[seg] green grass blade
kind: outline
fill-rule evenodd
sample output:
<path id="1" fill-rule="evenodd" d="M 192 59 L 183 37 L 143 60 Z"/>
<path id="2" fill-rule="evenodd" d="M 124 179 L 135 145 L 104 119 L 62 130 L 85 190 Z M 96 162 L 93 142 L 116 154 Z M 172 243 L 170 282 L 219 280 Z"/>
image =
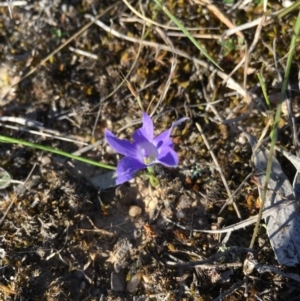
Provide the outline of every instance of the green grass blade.
<path id="1" fill-rule="evenodd" d="M 300 0 L 298 0 L 291 5 L 292 6 L 287 7 L 277 14 L 276 17 L 280 19 L 282 18 L 289 13 L 290 13 L 295 10 L 300 6 Z"/>
<path id="2" fill-rule="evenodd" d="M 210 57 L 206 51 L 194 38 L 189 32 L 174 15 L 164 6 L 162 4 L 159 0 L 153 0 L 157 5 L 170 19 L 186 36 L 200 51 L 209 61 L 221 70 L 223 69 L 214 61 L 212 57 Z"/>
<path id="3" fill-rule="evenodd" d="M 263 80 L 263 78 L 261 74 L 260 73 L 257 75 L 260 82 L 261 88 L 266 102 L 269 110 L 271 109 L 271 105 L 267 92 L 265 84 Z"/>
<path id="4" fill-rule="evenodd" d="M 65 157 L 79 161 L 92 165 L 112 170 L 116 170 L 116 167 L 103 163 L 98 162 L 91 160 L 78 156 L 59 150 L 45 146 L 21 140 L 9 137 L 0 135 L 0 142 L 10 143 L 19 144 L 33 148 L 56 154 Z"/>
<path id="5" fill-rule="evenodd" d="M 278 125 L 280 117 L 282 104 L 285 98 L 291 66 L 296 45 L 296 41 L 300 31 L 300 10 L 294 27 L 294 32 L 292 37 L 288 55 L 283 83 L 280 96 L 280 101 L 277 108 L 275 117 L 274 122 L 271 133 L 271 144 L 269 153 L 270 153 L 268 160 L 267 166 L 265 183 L 262 197 L 260 210 L 251 241 L 250 248 L 254 247 L 254 243 L 257 235 L 260 222 L 263 210 L 267 192 L 271 171 L 272 162 L 272 158 L 274 151 L 275 145 L 277 138 Z"/>

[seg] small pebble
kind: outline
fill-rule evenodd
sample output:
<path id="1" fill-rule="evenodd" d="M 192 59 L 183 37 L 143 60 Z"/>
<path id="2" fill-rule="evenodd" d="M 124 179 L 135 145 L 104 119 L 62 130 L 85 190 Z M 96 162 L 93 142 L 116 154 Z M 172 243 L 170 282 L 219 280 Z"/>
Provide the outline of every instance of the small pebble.
<path id="1" fill-rule="evenodd" d="M 176 212 L 176 215 L 177 219 L 182 219 L 186 217 L 185 213 L 181 210 L 180 210 Z"/>
<path id="2" fill-rule="evenodd" d="M 247 139 L 245 135 L 243 133 L 239 135 L 238 141 L 241 145 L 245 145 L 247 143 Z"/>
<path id="3" fill-rule="evenodd" d="M 45 165 L 49 165 L 51 162 L 51 160 L 49 156 L 44 156 L 39 159 L 39 160 L 43 166 Z"/>
<path id="4" fill-rule="evenodd" d="M 141 280 L 141 275 L 142 274 L 138 273 L 132 276 L 132 277 L 127 284 L 126 289 L 129 292 L 134 292 L 137 288 Z"/>
<path id="5" fill-rule="evenodd" d="M 138 206 L 131 206 L 129 209 L 129 216 L 133 217 L 134 218 L 135 218 L 141 215 L 142 211 L 142 209 Z"/>
<path id="6" fill-rule="evenodd" d="M 126 283 L 125 282 L 125 278 L 123 272 L 119 273 L 112 272 L 111 275 L 111 289 L 114 291 L 124 291 Z"/>

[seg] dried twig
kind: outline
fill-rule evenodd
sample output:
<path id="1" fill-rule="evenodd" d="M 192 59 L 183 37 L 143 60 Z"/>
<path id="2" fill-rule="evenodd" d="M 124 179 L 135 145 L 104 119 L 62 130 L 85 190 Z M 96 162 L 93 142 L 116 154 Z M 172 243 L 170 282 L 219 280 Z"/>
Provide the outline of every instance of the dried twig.
<path id="1" fill-rule="evenodd" d="M 162 215 L 163 218 L 167 221 L 175 225 L 180 228 L 188 231 L 206 233 L 214 234 L 225 233 L 238 230 L 246 227 L 253 224 L 257 222 L 258 215 L 253 216 L 243 221 L 237 223 L 230 226 L 225 227 L 221 229 L 213 230 L 203 230 L 188 228 L 177 223 Z M 262 215 L 262 218 L 266 219 L 265 218 L 273 214 L 275 213 L 273 212 L 279 211 L 283 208 L 285 208 L 298 202 L 297 200 L 284 200 L 282 201 L 277 203 L 273 206 L 269 208 L 265 209 Z"/>
<path id="2" fill-rule="evenodd" d="M 92 25 L 95 21 L 96 20 L 104 15 L 118 4 L 118 1 L 107 8 L 102 12 L 98 15 L 93 18 L 93 20 L 88 23 L 58 47 L 48 55 L 42 60 L 34 67 L 19 80 L 12 84 L 10 88 L 11 88 L 17 85 L 26 78 L 33 74 L 38 68 L 44 64 L 53 56 L 61 50 L 67 45 L 84 32 Z"/>
<path id="3" fill-rule="evenodd" d="M 92 232 L 97 232 L 105 236 L 111 237 L 115 237 L 116 235 L 117 234 L 106 230 L 97 228 L 92 221 L 87 215 L 86 217 L 94 229 L 81 229 L 83 228 L 76 229 L 77 231 Z"/>
<path id="4" fill-rule="evenodd" d="M 88 143 L 81 141 L 77 140 L 77 139 L 60 136 L 54 135 L 55 134 L 50 134 L 46 132 L 42 132 L 38 131 L 30 130 L 27 128 L 20 126 L 13 126 L 5 124 L 4 124 L 0 122 L 0 126 L 7 128 L 24 132 L 27 132 L 32 134 L 50 138 L 65 141 L 70 142 L 81 145 L 88 145 Z"/>
<path id="5" fill-rule="evenodd" d="M 229 197 L 232 198 L 232 195 L 223 172 L 214 153 L 211 148 L 209 143 L 204 133 L 200 124 L 196 123 L 196 127 L 197 127 L 204 142 L 207 148 L 208 149 L 216 167 L 216 168 L 220 175 L 225 188 Z M 235 202 L 233 202 L 233 205 L 237 214 L 238 218 L 241 219 L 241 216 L 237 206 Z"/>
<path id="6" fill-rule="evenodd" d="M 194 2 L 206 7 L 223 23 L 229 28 L 232 29 L 236 28 L 236 27 L 221 11 L 218 7 L 213 4 L 212 3 L 210 0 L 194 0 Z M 237 36 L 243 39 L 244 39 L 244 36 L 242 32 L 238 31 L 236 31 Z"/>
<path id="7" fill-rule="evenodd" d="M 172 48 L 163 44 L 147 41 L 142 41 L 143 45 L 155 48 L 159 50 L 165 50 L 171 52 L 175 52 L 179 56 L 184 57 L 191 60 L 195 63 L 203 67 L 212 72 L 216 72 L 219 77 L 223 79 L 227 78 L 227 74 L 215 68 L 210 64 L 205 61 L 196 58 L 190 55 L 183 51 L 176 48 L 172 49 Z M 132 42 L 137 43 L 141 43 L 139 39 L 122 34 L 115 30 L 111 28 L 99 20 L 94 20 L 96 19 L 92 16 L 86 13 L 85 17 L 93 20 L 95 24 L 99 26 L 104 30 L 113 35 L 119 38 Z M 230 77 L 226 83 L 228 88 L 234 90 L 243 97 L 246 97 L 246 92 L 236 81 L 231 78 Z M 252 96 L 255 97 L 257 96 Z"/>
<path id="8" fill-rule="evenodd" d="M 239 247 L 232 247 L 223 252 L 219 252 L 213 255 L 207 259 L 200 260 L 188 262 L 181 262 L 167 261 L 166 263 L 171 266 L 185 269 L 197 267 L 203 265 L 213 264 L 221 258 L 223 258 L 230 254 L 230 256 L 233 254 L 242 253 L 253 252 L 254 250 L 249 248 Z"/>
<path id="9" fill-rule="evenodd" d="M 228 76 L 229 79 L 246 61 L 245 72 L 245 74 L 244 79 L 246 78 L 247 72 L 246 73 L 247 69 L 246 67 L 249 63 L 249 56 L 252 51 L 253 51 L 261 36 L 261 31 L 264 24 L 266 18 L 264 17 L 263 17 L 257 27 L 254 37 L 253 41 L 248 50 L 241 60 L 235 67 Z M 246 88 L 246 84 L 245 79 L 244 82 L 244 89 Z M 222 83 L 224 84 L 227 80 L 228 79 L 224 79 Z M 247 43 L 246 46 L 247 48 Z"/>
<path id="10" fill-rule="evenodd" d="M 169 74 L 168 78 L 164 87 L 164 89 L 155 107 L 152 111 L 150 115 L 152 117 L 155 113 L 158 108 L 164 99 L 170 87 L 172 78 L 175 72 L 175 70 L 177 66 L 177 62 L 176 51 L 172 52 L 173 56 L 173 58 L 171 62 L 171 65 Z M 157 27 L 156 29 L 157 31 L 164 40 L 164 41 L 170 45 L 171 49 L 175 50 L 174 49 L 174 46 L 172 42 L 165 34 L 161 29 Z"/>
<path id="11" fill-rule="evenodd" d="M 251 174 L 250 172 L 239 186 L 225 202 L 221 209 L 220 208 L 219 214 L 221 214 L 226 206 L 231 202 L 233 198 L 241 189 L 246 182 L 253 174 L 253 172 L 251 172 Z"/>

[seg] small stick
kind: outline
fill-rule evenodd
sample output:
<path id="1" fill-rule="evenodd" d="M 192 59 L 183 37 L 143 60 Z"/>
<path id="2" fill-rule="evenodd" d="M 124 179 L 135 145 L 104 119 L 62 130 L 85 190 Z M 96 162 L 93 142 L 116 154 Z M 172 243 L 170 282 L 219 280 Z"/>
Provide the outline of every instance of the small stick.
<path id="1" fill-rule="evenodd" d="M 43 59 L 34 67 L 19 80 L 11 85 L 10 89 L 11 88 L 17 85 L 26 78 L 33 74 L 36 70 L 50 59 L 50 58 L 61 50 L 72 41 L 77 37 L 80 35 L 90 27 L 97 19 L 101 17 L 118 4 L 118 1 L 107 8 L 102 12 L 98 15 L 94 17 L 91 21 L 84 26 L 72 36 L 63 43 L 48 55 Z"/>
<path id="2" fill-rule="evenodd" d="M 215 155 L 211 148 L 207 139 L 203 132 L 202 128 L 199 123 L 196 123 L 196 127 L 197 127 L 204 142 L 206 146 L 209 151 L 212 158 L 215 164 L 223 182 L 225 188 L 229 197 L 232 197 L 231 191 L 230 190 L 223 172 Z M 241 215 L 235 202 L 233 202 L 233 205 L 239 219 L 241 219 Z"/>
<path id="3" fill-rule="evenodd" d="M 169 52 L 174 52 L 178 55 L 186 58 L 203 67 L 212 72 L 216 72 L 219 77 L 223 79 L 227 78 L 227 74 L 215 68 L 210 64 L 203 60 L 201 60 L 195 57 L 191 56 L 185 52 L 176 48 L 172 49 L 171 47 L 166 45 L 148 41 L 140 41 L 139 39 L 122 34 L 108 26 L 99 20 L 96 20 L 92 15 L 86 14 L 85 17 L 89 19 L 95 21 L 93 22 L 107 32 L 119 38 L 135 43 L 141 43 L 146 46 L 153 47 L 160 50 L 165 50 Z M 227 82 L 227 87 L 235 91 L 243 97 L 247 96 L 246 92 L 233 78 L 229 78 Z M 257 98 L 257 96 L 252 96 Z"/>
<path id="4" fill-rule="evenodd" d="M 250 172 L 239 186 L 232 194 L 225 202 L 221 209 L 220 208 L 219 215 L 220 215 L 224 209 L 230 202 L 234 196 L 238 193 L 246 182 L 253 174 L 253 172 L 251 172 L 251 174 Z"/>
<path id="5" fill-rule="evenodd" d="M 235 231 L 250 225 L 256 223 L 258 216 L 258 215 L 253 216 L 247 219 L 221 229 L 213 230 L 205 230 L 197 229 L 197 230 L 185 227 L 186 226 L 181 225 L 162 215 L 163 218 L 167 221 L 175 225 L 179 228 L 189 231 L 197 233 L 197 232 L 204 233 L 214 234 L 225 233 Z M 267 209 L 265 209 L 262 215 L 263 220 L 264 219 L 271 215 L 276 211 L 282 210 L 281 209 L 293 204 L 299 200 L 283 200 L 280 202 L 276 203 L 276 205 Z"/>

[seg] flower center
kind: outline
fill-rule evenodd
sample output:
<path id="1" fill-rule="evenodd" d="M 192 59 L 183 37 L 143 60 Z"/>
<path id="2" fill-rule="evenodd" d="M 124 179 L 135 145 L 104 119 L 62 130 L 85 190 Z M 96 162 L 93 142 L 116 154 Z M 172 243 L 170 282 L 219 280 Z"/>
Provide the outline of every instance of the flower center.
<path id="1" fill-rule="evenodd" d="M 156 147 L 151 143 L 148 141 L 144 141 L 144 142 L 139 144 L 138 147 L 138 156 L 143 163 L 147 165 L 151 164 L 158 156 L 158 152 Z"/>

